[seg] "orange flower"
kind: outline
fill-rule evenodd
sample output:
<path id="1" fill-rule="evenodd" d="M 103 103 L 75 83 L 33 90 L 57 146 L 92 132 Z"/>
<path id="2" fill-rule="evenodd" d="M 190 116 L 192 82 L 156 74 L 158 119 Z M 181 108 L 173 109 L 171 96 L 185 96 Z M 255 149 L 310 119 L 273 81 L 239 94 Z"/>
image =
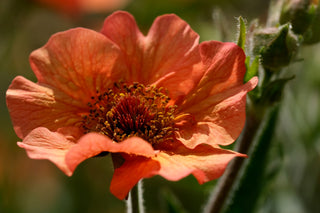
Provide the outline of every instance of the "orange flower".
<path id="1" fill-rule="evenodd" d="M 140 179 L 160 175 L 169 180 L 176 181 L 190 174 L 194 175 L 200 184 L 221 176 L 230 160 L 237 156 L 245 157 L 245 155 L 220 148 L 220 145 L 229 145 L 239 136 L 245 121 L 245 103 L 246 93 L 255 87 L 258 80 L 254 78 L 244 85 L 243 80 L 245 72 L 245 56 L 241 48 L 234 44 L 215 41 L 202 42 L 199 46 L 199 37 L 188 24 L 175 15 L 164 15 L 157 18 L 146 37 L 140 32 L 133 17 L 125 12 L 116 12 L 106 19 L 101 33 L 81 28 L 73 29 L 53 35 L 45 46 L 31 53 L 30 60 L 31 66 L 39 82 L 34 83 L 20 76 L 14 79 L 7 92 L 7 103 L 16 134 L 24 141 L 17 143 L 20 147 L 25 148 L 30 158 L 37 159 L 48 159 L 57 165 L 66 175 L 71 176 L 77 166 L 84 160 L 94 156 L 111 153 L 115 166 L 114 175 L 111 184 L 111 192 L 120 199 L 125 198 L 128 192 Z"/>
<path id="2" fill-rule="evenodd" d="M 119 8 L 124 6 L 125 5 L 130 1 L 128 0 L 34 0 L 36 1 L 54 9 L 58 10 L 64 13 L 71 14 L 77 14 L 83 12 L 83 13 L 90 12 L 100 12 L 111 11 Z"/>

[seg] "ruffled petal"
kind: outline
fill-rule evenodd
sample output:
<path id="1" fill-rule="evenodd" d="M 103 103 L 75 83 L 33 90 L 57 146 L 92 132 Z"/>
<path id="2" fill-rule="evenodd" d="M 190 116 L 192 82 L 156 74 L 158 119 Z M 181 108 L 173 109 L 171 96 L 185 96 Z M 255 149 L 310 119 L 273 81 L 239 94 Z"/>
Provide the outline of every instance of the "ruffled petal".
<path id="1" fill-rule="evenodd" d="M 106 18 L 103 28 L 101 32 L 118 45 L 125 55 L 127 66 L 130 71 L 130 79 L 133 81 L 138 81 L 144 84 L 154 84 L 160 87 L 163 87 L 169 90 L 169 94 L 173 100 L 175 100 L 187 94 L 195 85 L 203 74 L 203 70 L 201 64 L 201 59 L 198 46 L 199 40 L 199 36 L 192 30 L 188 24 L 175 15 L 164 15 L 157 18 L 154 22 L 147 36 L 143 36 L 138 28 L 134 19 L 129 13 L 123 12 L 117 12 Z"/>
<path id="2" fill-rule="evenodd" d="M 83 161 L 89 158 L 97 155 L 101 153 L 101 152 L 122 153 L 141 156 L 150 157 L 154 156 L 156 153 L 150 144 L 142 139 L 137 137 L 132 137 L 121 142 L 117 143 L 113 141 L 109 138 L 105 136 L 98 133 L 88 133 L 79 139 L 76 145 L 70 148 L 70 149 L 66 156 L 66 162 L 71 172 L 73 172 L 78 165 Z"/>
<path id="3" fill-rule="evenodd" d="M 77 128 L 73 127 L 63 128 L 58 130 L 58 132 L 52 132 L 46 128 L 42 127 L 39 127 L 30 132 L 30 133 L 22 142 L 18 142 L 18 146 L 22 148 L 26 149 L 28 156 L 33 159 L 47 159 L 54 163 L 57 167 L 63 171 L 66 175 L 71 176 L 72 172 L 67 165 L 65 161 L 65 157 L 70 148 L 74 145 L 76 140 L 80 137 L 82 133 Z"/>
<path id="4" fill-rule="evenodd" d="M 52 36 L 46 45 L 30 54 L 30 64 L 38 80 L 41 85 L 47 85 L 63 92 L 74 99 L 87 103 L 90 99 L 90 97 L 95 95 L 97 90 L 104 91 L 112 86 L 113 83 L 122 79 L 126 74 L 123 64 L 125 63 L 121 57 L 120 52 L 118 47 L 108 39 L 100 33 L 91 30 L 81 28 L 77 28 L 58 33 Z"/>
<path id="5" fill-rule="evenodd" d="M 150 144 L 141 138 L 133 137 L 118 143 L 113 141 L 107 137 L 98 133 L 89 133 L 84 135 L 80 129 L 75 127 L 66 127 L 58 129 L 55 133 L 43 127 L 39 127 L 29 133 L 22 142 L 18 142 L 18 145 L 22 148 L 26 149 L 28 156 L 33 159 L 47 159 L 52 162 L 67 175 L 71 176 L 78 165 L 85 160 L 98 155 L 103 152 L 119 153 L 123 154 L 150 158 L 155 156 L 159 152 L 154 150 Z"/>
<path id="6" fill-rule="evenodd" d="M 143 50 L 143 45 L 144 36 L 140 31 L 132 15 L 126 12 L 120 11 L 121 12 L 116 12 L 112 14 L 105 19 L 103 27 L 101 33 L 118 45 L 122 52 L 125 56 L 125 63 L 129 70 L 128 74 L 131 81 L 139 82 L 144 83 L 140 81 L 144 78 L 142 78 Z"/>
<path id="7" fill-rule="evenodd" d="M 129 192 L 138 182 L 140 180 L 144 178 L 148 178 L 153 176 L 157 174 L 160 168 L 159 162 L 155 161 L 150 158 L 140 157 L 132 157 L 126 159 L 122 166 L 116 169 L 115 169 L 113 177 L 111 182 L 110 189 L 111 193 L 121 200 L 125 199 Z"/>
<path id="8" fill-rule="evenodd" d="M 206 71 L 199 83 L 186 97 L 184 102 L 180 105 L 178 110 L 183 113 L 189 113 L 193 116 L 194 120 L 193 124 L 186 122 L 185 126 L 179 127 L 178 137 L 187 147 L 192 148 L 202 143 L 206 143 L 213 146 L 222 145 L 227 145 L 233 142 L 239 135 L 245 123 L 245 108 L 246 94 L 256 86 L 259 80 L 256 77 L 250 80 L 247 84 L 243 84 L 243 79 L 246 71 L 245 64 L 245 55 L 242 49 L 234 43 L 225 43 L 214 41 L 200 43 L 200 50 L 203 63 Z"/>
<path id="9" fill-rule="evenodd" d="M 245 116 L 246 94 L 256 86 L 259 80 L 255 77 L 245 84 L 240 86 L 238 86 L 213 96 L 201 101 L 197 104 L 186 109 L 186 111 L 193 115 L 195 122 L 187 122 L 183 125 L 179 127 L 179 132 L 177 132 L 177 138 L 187 146 L 187 147 L 192 148 L 202 143 L 210 144 L 212 146 L 216 147 L 219 145 L 228 145 L 235 141 L 242 131 L 245 121 Z"/>
<path id="10" fill-rule="evenodd" d="M 6 100 L 9 111 L 14 127 L 15 131 L 19 138 L 23 138 L 32 130 L 40 126 L 45 127 L 51 130 L 55 130 L 64 126 L 70 126 L 80 122 L 81 117 L 78 112 L 84 111 L 87 106 L 81 102 L 73 99 L 60 91 L 34 83 L 18 75 L 13 81 L 6 93 Z"/>
<path id="11" fill-rule="evenodd" d="M 242 49 L 234 43 L 213 41 L 208 41 L 200 44 L 200 51 L 203 65 L 205 72 L 203 76 L 198 84 L 190 94 L 189 93 L 183 106 L 187 107 L 193 105 L 207 98 L 233 88 L 233 87 L 243 85 L 243 79 L 246 71 L 245 64 L 245 55 Z"/>
<path id="12" fill-rule="evenodd" d="M 188 149 L 183 146 L 178 146 L 177 150 L 165 151 L 161 151 L 155 156 L 151 158 L 141 157 L 127 157 L 123 165 L 115 170 L 113 178 L 111 182 L 110 190 L 118 199 L 124 199 L 135 184 L 137 184 L 140 179 L 151 177 L 155 175 L 159 175 L 171 181 L 177 181 L 191 174 L 194 175 L 200 184 L 220 177 L 228 164 L 234 157 L 246 157 L 246 155 L 227 150 L 216 148 L 206 145 L 200 145 L 193 149 Z"/>
<path id="13" fill-rule="evenodd" d="M 216 148 L 206 145 L 200 145 L 195 148 L 191 150 L 180 146 L 181 148 L 172 152 L 161 152 L 155 157 L 153 159 L 159 162 L 161 166 L 158 174 L 171 181 L 176 181 L 189 175 L 190 174 L 194 175 L 200 184 L 202 184 L 211 180 L 219 178 L 224 172 L 229 162 L 235 157 L 247 157 L 246 155 L 238 153 L 233 151 Z"/>

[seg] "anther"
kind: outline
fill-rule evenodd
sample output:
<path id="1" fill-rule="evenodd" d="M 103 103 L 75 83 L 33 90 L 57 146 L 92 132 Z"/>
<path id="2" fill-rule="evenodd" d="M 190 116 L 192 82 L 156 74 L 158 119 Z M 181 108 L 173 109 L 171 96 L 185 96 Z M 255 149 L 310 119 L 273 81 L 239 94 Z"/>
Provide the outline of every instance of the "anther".
<path id="1" fill-rule="evenodd" d="M 173 132 L 177 131 L 175 124 L 175 112 L 176 106 L 169 106 L 167 105 L 170 99 L 167 92 L 163 94 L 164 88 L 157 88 L 154 86 L 145 86 L 136 82 L 130 85 L 129 86 L 122 82 L 115 82 L 113 87 L 101 94 L 98 90 L 96 98 L 91 96 L 92 102 L 88 103 L 89 109 L 89 116 L 83 116 L 83 129 L 87 132 L 99 132 L 109 137 L 114 141 L 119 142 L 133 136 L 137 136 L 142 138 L 154 145 L 161 143 L 163 141 L 172 141 L 175 136 Z"/>

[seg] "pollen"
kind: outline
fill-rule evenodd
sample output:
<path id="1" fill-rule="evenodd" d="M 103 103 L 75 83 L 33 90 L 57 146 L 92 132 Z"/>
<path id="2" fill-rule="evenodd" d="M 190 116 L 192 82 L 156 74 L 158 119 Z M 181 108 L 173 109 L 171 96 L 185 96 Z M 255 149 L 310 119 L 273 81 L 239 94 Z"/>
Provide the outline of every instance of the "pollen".
<path id="1" fill-rule="evenodd" d="M 174 127 L 176 105 L 172 106 L 168 105 L 169 100 L 168 93 L 162 88 L 158 88 L 154 86 L 144 86 L 143 84 L 135 83 L 128 85 L 122 82 L 119 82 L 102 94 L 98 90 L 96 96 L 91 97 L 92 101 L 88 103 L 89 109 L 89 113 L 83 116 L 83 128 L 86 133 L 91 132 L 98 132 L 107 136 L 117 143 L 133 136 L 137 136 L 142 138 L 152 144 L 153 146 L 165 141 L 173 141 L 174 137 L 174 132 L 178 129 Z"/>

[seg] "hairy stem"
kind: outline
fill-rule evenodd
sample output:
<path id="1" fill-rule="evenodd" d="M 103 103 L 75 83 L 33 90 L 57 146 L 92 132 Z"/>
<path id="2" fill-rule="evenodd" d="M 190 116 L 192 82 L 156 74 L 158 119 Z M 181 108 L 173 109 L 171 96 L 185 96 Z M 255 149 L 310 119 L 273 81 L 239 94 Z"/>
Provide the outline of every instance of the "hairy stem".
<path id="1" fill-rule="evenodd" d="M 242 166 L 245 160 L 244 158 L 236 158 L 231 161 L 226 170 L 224 174 L 220 179 L 218 183 L 210 197 L 206 206 L 205 205 L 204 213 L 217 213 L 221 212 L 227 201 L 230 195 L 239 173 Z M 241 153 L 248 154 L 251 146 L 254 140 L 254 138 L 262 122 L 261 115 L 265 113 L 263 111 L 258 117 L 255 111 L 248 110 L 246 121 L 246 124 L 242 133 L 242 134 L 237 141 L 236 151 Z"/>
<path id="2" fill-rule="evenodd" d="M 127 213 L 144 213 L 143 196 L 142 180 L 140 180 L 132 189 L 129 194 L 129 196 L 127 202 Z"/>

